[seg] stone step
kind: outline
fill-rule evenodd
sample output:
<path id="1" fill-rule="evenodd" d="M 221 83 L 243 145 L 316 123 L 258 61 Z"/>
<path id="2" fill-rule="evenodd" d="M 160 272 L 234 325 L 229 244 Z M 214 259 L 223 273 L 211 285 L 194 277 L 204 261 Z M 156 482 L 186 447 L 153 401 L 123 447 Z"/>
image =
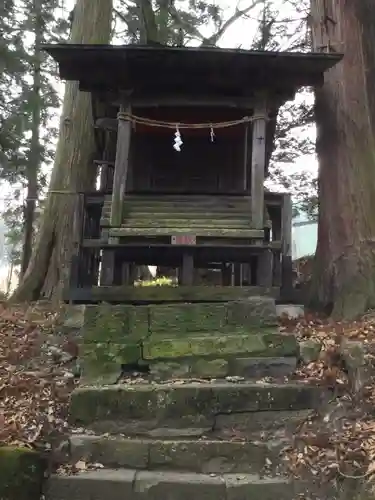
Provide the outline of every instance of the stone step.
<path id="1" fill-rule="evenodd" d="M 224 414 L 251 413 L 262 411 L 293 410 L 313 409 L 318 407 L 324 392 L 320 387 L 297 383 L 273 384 L 250 382 L 233 383 L 222 381 L 216 381 L 203 383 L 193 382 L 185 383 L 178 381 L 178 383 L 152 384 L 129 384 L 100 387 L 83 387 L 75 390 L 72 395 L 70 409 L 70 420 L 74 426 L 92 429 L 98 432 L 104 432 L 132 434 L 140 434 L 161 428 L 193 430 L 213 428 L 217 417 Z"/>
<path id="2" fill-rule="evenodd" d="M 296 368 L 297 364 L 297 356 L 273 357 L 252 357 L 245 353 L 237 356 L 221 357 L 217 359 L 208 359 L 204 357 L 197 357 L 176 359 L 172 361 L 164 360 L 148 364 L 152 380 L 161 380 L 165 381 L 169 379 L 180 378 L 186 379 L 193 378 L 222 378 L 230 376 L 238 377 L 242 377 L 246 379 L 259 379 L 263 377 L 271 377 L 277 379 L 282 379 L 292 374 Z"/>
<path id="3" fill-rule="evenodd" d="M 305 423 L 313 418 L 316 412 L 311 409 L 303 409 L 305 410 L 282 411 L 270 411 L 250 412 L 223 414 L 216 416 L 215 421 L 214 431 L 229 438 L 233 435 L 241 435 L 249 437 L 255 432 L 260 432 L 265 433 L 283 431 L 285 435 L 290 436 L 295 434 L 296 430 Z"/>
<path id="4" fill-rule="evenodd" d="M 76 434 L 72 434 L 69 440 L 61 449 L 59 455 L 66 458 L 62 461 L 73 465 L 80 461 L 87 463 L 99 463 L 106 467 L 113 468 L 129 468 L 147 470 L 177 470 L 209 474 L 214 473 L 245 473 L 256 474 L 268 472 L 274 474 L 278 472 L 281 466 L 280 461 L 280 452 L 291 442 L 284 432 L 265 435 L 261 433 L 255 435 L 248 441 L 237 435 L 237 440 L 214 439 L 211 435 L 203 439 L 131 439 L 120 436 Z M 58 455 L 56 461 L 61 462 Z"/>
<path id="5" fill-rule="evenodd" d="M 143 500 L 190 500 L 194 498 L 205 500 L 268 500 L 290 500 L 295 497 L 293 483 L 283 477 L 268 478 L 247 474 L 203 474 L 162 471 L 137 471 L 129 469 L 112 470 L 101 469 L 68 476 L 53 476 L 48 480 L 45 495 L 46 500 Z"/>

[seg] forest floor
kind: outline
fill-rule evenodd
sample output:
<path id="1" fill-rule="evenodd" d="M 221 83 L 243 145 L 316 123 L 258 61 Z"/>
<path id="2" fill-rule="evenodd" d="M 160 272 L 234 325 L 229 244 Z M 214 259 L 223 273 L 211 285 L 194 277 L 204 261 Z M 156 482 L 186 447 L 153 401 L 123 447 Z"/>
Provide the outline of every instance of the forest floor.
<path id="1" fill-rule="evenodd" d="M 298 320 L 280 319 L 282 330 L 296 332 L 302 346 L 320 345 L 312 357 L 310 348 L 305 363 L 301 364 L 292 378 L 304 379 L 306 383 L 323 384 L 331 390 L 332 396 L 324 412 L 313 416 L 297 430 L 294 446 L 284 451 L 284 457 L 294 475 L 300 475 L 307 470 L 314 475 L 332 481 L 350 477 L 363 478 L 375 475 L 375 370 L 367 371 L 366 379 L 353 384 L 345 367 L 340 349 L 345 341 L 355 341 L 363 346 L 367 365 L 371 367 L 375 358 L 370 347 L 375 344 L 375 314 L 369 314 L 359 321 L 348 323 L 335 323 L 327 319 L 308 314 Z M 34 449 L 50 450 L 53 442 L 68 431 L 68 407 L 71 392 L 78 383 L 77 362 L 77 346 L 69 339 L 58 334 L 57 321 L 59 312 L 50 312 L 46 304 L 21 307 L 9 307 L 0 304 L 0 445 L 24 446 Z"/>

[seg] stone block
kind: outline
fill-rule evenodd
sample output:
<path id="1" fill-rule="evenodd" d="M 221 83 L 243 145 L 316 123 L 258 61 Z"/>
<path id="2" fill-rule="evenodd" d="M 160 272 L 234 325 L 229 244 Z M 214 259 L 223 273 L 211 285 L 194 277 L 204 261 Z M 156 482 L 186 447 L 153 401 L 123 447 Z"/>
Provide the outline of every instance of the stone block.
<path id="1" fill-rule="evenodd" d="M 138 439 L 133 440 L 120 437 L 87 435 L 72 435 L 70 438 L 70 463 L 76 463 L 80 460 L 90 463 L 100 463 L 106 467 L 120 467 L 140 469 L 144 469 L 148 467 L 149 457 L 149 441 Z"/>
<path id="2" fill-rule="evenodd" d="M 183 336 L 190 332 L 212 332 L 219 331 L 226 325 L 226 309 L 225 304 L 216 303 L 202 304 L 175 304 L 150 306 L 150 330 L 151 334 L 163 335 L 169 337 L 172 335 L 179 335 Z"/>
<path id="3" fill-rule="evenodd" d="M 136 364 L 141 357 L 141 346 L 134 343 L 124 344 L 108 343 L 108 353 L 110 357 L 120 364 Z"/>
<path id="4" fill-rule="evenodd" d="M 248 473 L 259 473 L 263 468 L 267 459 L 276 462 L 281 449 L 285 442 L 273 446 L 266 442 L 230 441 L 201 439 L 196 441 L 188 440 L 160 440 L 150 441 L 150 468 L 192 471 L 199 473 L 214 474 L 237 472 Z"/>
<path id="5" fill-rule="evenodd" d="M 225 483 L 221 477 L 191 473 L 148 471 L 141 471 L 136 476 L 134 487 L 134 491 L 138 494 L 137 499 L 142 500 L 163 500 L 167 499 L 174 500 L 191 500 L 193 497 L 201 500 L 226 500 L 226 490 Z"/>
<path id="6" fill-rule="evenodd" d="M 191 375 L 193 376 L 205 378 L 216 378 L 225 377 L 228 373 L 228 361 L 225 359 L 213 359 L 209 360 L 205 359 L 199 359 L 191 362 Z"/>
<path id="7" fill-rule="evenodd" d="M 76 475 L 62 476 L 54 475 L 49 478 L 46 490 L 46 499 L 51 500 L 102 500 L 106 498 L 113 500 L 136 500 L 137 498 L 133 490 L 133 484 L 135 480 L 136 470 L 125 470 L 102 470 L 86 471 Z"/>
<path id="8" fill-rule="evenodd" d="M 83 333 L 84 342 L 108 342 L 125 343 L 130 341 L 138 341 L 148 336 L 148 310 L 147 306 L 113 305 L 105 304 L 86 306 Z"/>
<path id="9" fill-rule="evenodd" d="M 268 297 L 260 297 L 255 296 L 240 300 L 227 303 L 227 323 L 229 326 L 240 327 L 249 327 L 276 326 L 278 323 L 274 298 Z"/>
<path id="10" fill-rule="evenodd" d="M 121 366 L 111 354 L 109 350 L 109 343 L 92 343 L 90 344 L 84 344 L 81 348 L 81 359 L 82 377 L 81 384 L 115 383 L 121 374 Z"/>
<path id="11" fill-rule="evenodd" d="M 300 354 L 300 358 L 304 363 L 308 364 L 316 361 L 319 359 L 322 347 L 322 343 L 313 339 L 308 339 L 299 343 Z"/>
<path id="12" fill-rule="evenodd" d="M 297 359 L 295 356 L 285 356 L 283 357 L 266 357 L 262 358 L 246 357 L 232 357 L 229 362 L 229 371 L 230 375 L 241 376 L 247 378 L 257 378 L 266 377 L 281 378 L 289 376 L 296 369 Z"/>
<path id="13" fill-rule="evenodd" d="M 41 496 L 44 477 L 44 473 L 47 467 L 47 462 L 37 453 L 27 448 L 0 446 L 0 498 L 6 500 L 39 500 Z"/>
<path id="14" fill-rule="evenodd" d="M 85 312 L 87 305 L 71 305 L 66 307 L 66 309 L 63 314 L 62 324 L 65 329 L 81 329 L 84 325 Z"/>
<path id="15" fill-rule="evenodd" d="M 229 475 L 225 477 L 227 493 L 227 500 L 261 499 L 262 500 L 275 500 L 276 497 L 279 500 L 289 500 L 294 498 L 294 491 L 292 483 L 288 479 L 280 477 L 259 479 L 258 477 L 254 476 Z"/>
<path id="16" fill-rule="evenodd" d="M 282 410 L 272 411 L 246 412 L 234 414 L 221 414 L 216 416 L 215 423 L 215 430 L 219 432 L 224 431 L 225 434 L 228 431 L 233 431 L 242 434 L 258 432 L 274 432 L 281 431 L 291 435 L 306 421 L 314 416 L 314 410 L 308 409 L 302 410 Z"/>
<path id="17" fill-rule="evenodd" d="M 121 365 L 126 364 L 133 364 L 137 363 L 141 356 L 141 347 L 136 344 L 118 344 L 106 342 L 96 343 L 91 342 L 83 345 L 81 349 L 82 372 L 82 376 L 85 384 L 96 381 L 97 384 L 101 379 L 103 383 L 114 383 L 119 377 L 121 373 Z"/>
<path id="18" fill-rule="evenodd" d="M 152 336 L 143 343 L 143 356 L 145 360 L 198 356 L 218 356 L 248 353 L 257 356 L 283 356 L 294 355 L 297 349 L 296 338 L 292 335 L 271 334 L 233 335 L 227 335 L 215 336 L 191 337 L 163 339 Z"/>
<path id="19" fill-rule="evenodd" d="M 158 380 L 164 380 L 174 378 L 182 378 L 190 376 L 190 362 L 183 360 L 179 361 L 161 362 L 152 363 L 150 366 L 150 372 L 151 376 Z"/>
<path id="20" fill-rule="evenodd" d="M 367 356 L 372 346 L 371 344 L 366 344 L 363 342 L 343 339 L 340 349 L 343 358 L 349 375 L 349 380 L 354 392 L 358 393 L 363 387 L 367 385 L 373 376 L 374 372 L 374 369 Z"/>
<path id="21" fill-rule="evenodd" d="M 176 378 L 212 378 L 225 377 L 228 373 L 228 361 L 224 359 L 209 359 L 203 358 L 199 359 L 193 358 L 188 359 L 182 359 L 174 361 L 163 361 L 150 364 L 150 372 L 154 379 L 159 380 L 166 380 Z"/>
<path id="22" fill-rule="evenodd" d="M 297 319 L 304 316 L 304 307 L 303 305 L 293 304 L 276 304 L 276 309 L 278 317 L 281 317 L 286 316 L 291 319 Z"/>
<path id="23" fill-rule="evenodd" d="M 80 388 L 72 392 L 70 414 L 72 423 L 81 426 L 89 425 L 99 420 L 126 422 L 132 420 L 149 421 L 154 419 L 160 428 L 169 421 L 183 418 L 196 422 L 208 419 L 218 414 L 234 412 L 284 410 L 294 410 L 315 408 L 320 404 L 322 395 L 322 388 L 300 384 L 264 384 L 244 382 L 239 384 L 223 382 L 216 382 L 208 384 L 187 383 L 183 384 L 145 384 L 117 385 L 105 387 L 94 387 Z"/>

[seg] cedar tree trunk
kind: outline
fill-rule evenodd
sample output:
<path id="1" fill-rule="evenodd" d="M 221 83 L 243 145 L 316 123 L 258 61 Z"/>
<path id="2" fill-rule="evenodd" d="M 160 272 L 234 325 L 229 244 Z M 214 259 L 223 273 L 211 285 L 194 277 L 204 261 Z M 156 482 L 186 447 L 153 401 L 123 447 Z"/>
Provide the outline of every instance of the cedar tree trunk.
<path id="1" fill-rule="evenodd" d="M 14 301 L 33 301 L 43 296 L 49 298 L 60 299 L 64 285 L 68 278 L 71 256 L 74 247 L 73 236 L 73 225 L 76 196 L 67 193 L 93 189 L 95 184 L 95 170 L 92 163 L 94 151 L 94 134 L 90 93 L 79 92 L 78 82 L 67 82 L 66 86 L 60 125 L 60 132 L 50 184 L 50 189 L 37 242 L 27 270 L 19 286 L 11 298 Z M 70 42 L 75 44 L 108 43 L 110 39 L 112 12 L 112 0 L 77 0 L 75 7 Z"/>
<path id="2" fill-rule="evenodd" d="M 333 317 L 347 319 L 356 317 L 375 305 L 375 142 L 374 138 L 375 112 L 375 21 L 373 0 L 312 0 L 311 11 L 314 50 L 334 50 L 344 54 L 344 59 L 326 74 L 324 86 L 316 91 L 317 151 L 319 162 L 319 217 L 318 240 L 311 294 L 312 302 L 331 309 Z"/>

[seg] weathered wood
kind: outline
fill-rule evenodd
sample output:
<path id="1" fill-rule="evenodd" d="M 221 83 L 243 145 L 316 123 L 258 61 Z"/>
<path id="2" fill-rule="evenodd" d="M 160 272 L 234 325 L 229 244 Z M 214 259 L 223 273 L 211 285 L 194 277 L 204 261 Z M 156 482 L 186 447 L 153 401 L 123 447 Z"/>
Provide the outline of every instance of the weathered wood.
<path id="1" fill-rule="evenodd" d="M 243 276 L 243 265 L 239 263 L 235 263 L 237 264 L 234 264 L 234 286 L 242 286 Z"/>
<path id="2" fill-rule="evenodd" d="M 169 207 L 159 209 L 150 207 L 144 207 L 134 208 L 130 210 L 125 207 L 124 210 L 124 220 L 127 218 L 149 219 L 155 215 L 156 218 L 167 219 L 183 219 L 187 220 L 192 219 L 205 219 L 212 220 L 213 215 L 219 219 L 231 220 L 235 219 L 245 221 L 250 228 L 250 222 L 249 212 L 244 210 L 238 211 L 230 210 L 229 212 L 224 210 L 220 211 L 210 211 L 206 210 L 202 212 L 196 209 L 188 213 L 179 207 L 173 210 L 168 208 Z M 102 211 L 102 220 L 109 219 L 110 213 L 110 206 L 105 206 Z"/>
<path id="3" fill-rule="evenodd" d="M 276 251 L 275 253 L 274 251 L 273 266 L 273 286 L 281 287 L 282 283 L 282 276 L 281 257 L 281 253 L 280 251 Z"/>
<path id="4" fill-rule="evenodd" d="M 114 161 L 104 160 L 95 160 L 92 162 L 96 165 L 102 166 L 103 165 L 111 167 L 113 167 L 115 166 L 115 162 Z"/>
<path id="5" fill-rule="evenodd" d="M 115 257 L 115 251 L 113 246 L 108 245 L 103 252 L 101 260 L 100 285 L 105 286 L 111 286 L 114 282 Z M 104 242 L 109 243 L 109 235 L 107 229 L 103 229 L 101 233 L 101 240 Z"/>
<path id="6" fill-rule="evenodd" d="M 283 197 L 282 214 L 282 240 L 281 259 L 282 257 L 281 266 L 281 277 L 283 293 L 289 294 L 293 287 L 293 275 L 292 252 L 292 217 L 293 211 L 291 195 L 285 193 Z"/>
<path id="7" fill-rule="evenodd" d="M 249 146 L 248 142 L 249 140 L 249 124 L 246 124 L 245 128 L 244 141 L 244 149 L 243 170 L 243 188 L 246 192 L 248 185 L 248 176 Z"/>
<path id="8" fill-rule="evenodd" d="M 170 95 L 166 96 L 149 96 L 141 98 L 133 97 L 132 102 L 133 108 L 171 107 L 203 107 L 226 108 L 231 108 L 243 110 L 249 110 L 253 109 L 255 102 L 254 98 L 248 97 L 235 97 L 235 96 L 219 98 L 207 95 L 198 96 L 200 95 Z M 109 100 L 116 106 L 122 103 L 119 98 L 112 96 L 112 100 L 109 96 L 108 102 Z"/>
<path id="9" fill-rule="evenodd" d="M 112 226 L 119 226 L 122 220 L 123 204 L 125 196 L 126 184 L 128 174 L 129 162 L 129 156 L 131 132 L 131 123 L 127 120 L 119 118 L 118 131 L 115 167 L 112 198 L 110 222 Z M 128 106 L 127 113 L 130 113 L 130 106 Z"/>
<path id="10" fill-rule="evenodd" d="M 193 285 L 194 277 L 194 258 L 192 253 L 187 251 L 185 251 L 182 256 L 182 257 L 181 280 L 180 285 L 185 286 L 189 286 Z"/>
<path id="11" fill-rule="evenodd" d="M 170 246 L 170 243 L 155 242 L 151 236 L 149 240 L 142 238 L 136 241 L 132 240 L 128 240 L 120 242 L 110 242 L 106 239 L 95 238 L 91 239 L 87 238 L 82 241 L 82 247 L 87 248 L 110 248 L 114 247 L 119 248 L 129 248 L 133 247 L 138 248 L 147 248 L 151 247 L 156 248 L 166 248 Z M 198 241 L 195 246 L 208 248 L 220 246 L 222 248 L 232 249 L 234 247 L 237 249 L 248 250 L 250 254 L 254 252 L 259 253 L 260 248 L 266 247 L 274 250 L 281 249 L 281 241 L 273 241 L 265 245 L 260 246 L 251 242 L 247 243 L 239 242 L 229 243 L 226 239 L 224 244 L 222 240 L 211 239 L 208 241 Z M 184 245 L 172 245 L 176 248 L 186 246 Z"/>
<path id="12" fill-rule="evenodd" d="M 241 229 L 243 230 L 252 229 L 249 222 L 245 220 L 235 219 L 196 219 L 192 218 L 178 219 L 164 219 L 158 216 L 160 215 L 156 213 L 154 219 L 149 213 L 149 216 L 145 218 L 137 217 L 128 217 L 127 220 L 123 221 L 121 225 L 122 228 L 130 228 L 134 227 L 143 228 L 175 228 L 185 229 L 190 233 L 192 233 L 194 229 L 223 229 L 221 230 L 230 229 Z M 102 226 L 104 226 L 108 223 L 108 219 L 101 219 Z"/>
<path id="13" fill-rule="evenodd" d="M 95 123 L 95 127 L 97 128 L 115 132 L 119 131 L 118 130 L 118 123 L 117 119 L 111 118 L 102 117 L 102 118 L 97 119 Z"/>
<path id="14" fill-rule="evenodd" d="M 252 196 L 244 195 L 237 196 L 232 194 L 167 194 L 163 193 L 151 194 L 133 194 L 129 193 L 126 198 L 126 203 L 137 205 L 137 201 L 142 204 L 148 204 L 145 202 L 161 202 L 159 203 L 170 202 L 192 202 L 192 204 L 199 202 L 205 204 L 211 204 L 220 206 L 223 203 L 233 204 L 236 205 L 242 202 L 243 203 L 250 206 Z M 272 206 L 282 206 L 284 194 L 288 194 L 289 193 L 272 192 L 265 190 L 264 192 L 264 196 L 266 204 Z M 111 195 L 105 195 L 104 200 L 106 202 L 111 202 Z"/>
<path id="15" fill-rule="evenodd" d="M 265 174 L 266 152 L 266 129 L 267 111 L 265 107 L 260 106 L 255 108 L 254 113 L 255 116 L 264 116 L 264 118 L 260 118 L 253 122 L 252 158 L 251 175 L 251 210 L 252 226 L 255 228 L 263 228 L 264 222 L 264 182 Z"/>
<path id="16" fill-rule="evenodd" d="M 257 238 L 262 239 L 264 236 L 264 231 L 259 229 L 228 229 L 216 228 L 206 229 L 197 227 L 192 230 L 187 228 L 175 227 L 158 227 L 154 228 L 146 227 L 114 227 L 109 229 L 109 235 L 115 237 L 140 236 L 171 236 L 175 234 L 192 234 L 198 237 L 247 238 Z"/>
<path id="17" fill-rule="evenodd" d="M 273 254 L 271 250 L 265 250 L 258 256 L 257 269 L 257 285 L 264 287 L 272 287 L 273 275 Z"/>
<path id="18" fill-rule="evenodd" d="M 246 298 L 252 296 L 259 296 L 269 295 L 278 299 L 280 290 L 278 288 L 252 287 L 206 286 L 158 286 L 154 287 L 150 286 L 143 287 L 123 286 L 118 286 L 106 287 L 95 287 L 83 288 L 70 291 L 70 298 L 68 289 L 64 300 L 71 300 L 77 302 L 103 302 L 126 303 L 139 303 L 188 302 L 224 302 Z"/>

